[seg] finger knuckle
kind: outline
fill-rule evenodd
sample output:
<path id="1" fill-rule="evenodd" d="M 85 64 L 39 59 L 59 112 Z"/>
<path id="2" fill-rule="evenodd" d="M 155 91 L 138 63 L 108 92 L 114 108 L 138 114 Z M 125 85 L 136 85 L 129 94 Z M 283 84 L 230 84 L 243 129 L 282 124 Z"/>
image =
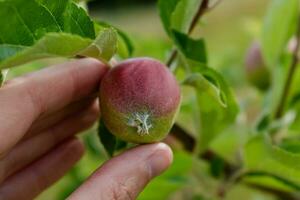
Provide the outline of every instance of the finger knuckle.
<path id="1" fill-rule="evenodd" d="M 118 183 L 116 183 L 112 185 L 111 190 L 112 200 L 133 200 L 135 199 L 134 196 L 131 191 L 129 187 L 126 185 L 120 182 Z"/>

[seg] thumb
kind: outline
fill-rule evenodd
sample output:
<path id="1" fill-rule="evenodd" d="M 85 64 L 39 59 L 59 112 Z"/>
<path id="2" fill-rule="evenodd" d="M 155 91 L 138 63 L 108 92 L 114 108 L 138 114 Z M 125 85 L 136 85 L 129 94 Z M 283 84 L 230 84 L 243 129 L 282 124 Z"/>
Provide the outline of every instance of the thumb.
<path id="1" fill-rule="evenodd" d="M 72 200 L 82 200 L 80 199 L 91 200 L 97 199 L 106 200 L 131 200 L 136 199 L 138 195 L 144 188 L 151 179 L 160 174 L 169 167 L 172 161 L 172 151 L 166 144 L 162 143 L 143 145 L 132 149 L 112 159 L 106 163 L 100 168 L 80 187 L 67 199 Z"/>

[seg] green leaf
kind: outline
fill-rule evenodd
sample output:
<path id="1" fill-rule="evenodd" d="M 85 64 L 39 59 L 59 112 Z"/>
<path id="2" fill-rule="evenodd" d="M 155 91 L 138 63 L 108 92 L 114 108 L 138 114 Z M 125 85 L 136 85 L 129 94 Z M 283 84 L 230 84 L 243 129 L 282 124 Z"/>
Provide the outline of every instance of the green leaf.
<path id="1" fill-rule="evenodd" d="M 93 22 L 87 14 L 85 10 L 71 1 L 72 0 L 37 0 L 40 4 L 47 8 L 54 17 L 57 22 L 59 25 L 61 30 L 64 32 L 75 34 L 83 37 L 87 37 L 93 39 L 95 39 L 95 35 L 94 26 Z"/>
<path id="2" fill-rule="evenodd" d="M 120 29 L 113 26 L 112 25 L 105 22 L 99 21 L 95 21 L 95 27 L 100 30 L 101 30 L 104 28 L 108 28 L 112 27 L 117 31 L 118 35 L 118 51 L 117 53 L 123 58 L 131 57 L 133 53 L 134 49 L 134 47 L 133 43 L 131 39 L 125 32 Z"/>
<path id="3" fill-rule="evenodd" d="M 299 10 L 299 0 L 273 0 L 270 4 L 269 8 L 266 15 L 264 22 L 262 34 L 262 48 L 264 57 L 270 67 L 273 67 L 277 62 L 285 48 L 288 41 L 294 33 L 296 29 Z"/>
<path id="4" fill-rule="evenodd" d="M 223 175 L 225 164 L 224 160 L 221 158 L 217 156 L 215 158 L 214 156 L 212 160 L 211 161 L 210 166 L 210 170 L 213 177 L 219 178 Z"/>
<path id="5" fill-rule="evenodd" d="M 35 44 L 31 47 L 22 46 L 18 46 L 18 49 L 13 56 L 7 57 L 3 60 L 0 60 L 0 69 L 9 68 L 15 66 L 21 65 L 31 61 L 44 58 L 53 57 L 63 56 L 68 57 L 76 54 L 82 49 L 88 46 L 92 41 L 88 39 L 84 39 L 74 35 L 70 35 L 65 33 L 49 33 Z M 0 49 L 2 49 L 2 52 L 6 52 L 6 46 L 0 45 Z"/>
<path id="6" fill-rule="evenodd" d="M 103 121 L 100 118 L 98 126 L 98 135 L 102 144 L 110 157 L 114 156 L 114 153 L 127 147 L 127 142 L 121 140 L 115 137 L 106 127 Z"/>
<path id="7" fill-rule="evenodd" d="M 2 51 L 2 55 L 0 58 L 6 58 L 4 59 L 0 59 L 0 69 L 8 68 L 19 65 L 24 64 L 28 62 L 43 58 L 60 57 L 73 57 L 77 55 L 85 56 L 89 57 L 93 57 L 107 62 L 113 55 L 116 50 L 116 32 L 112 29 L 104 29 L 100 34 L 94 41 L 87 38 L 83 38 L 79 36 L 65 33 L 49 33 L 42 38 L 38 41 L 32 47 L 20 46 L 8 47 L 0 44 L 0 54 Z M 15 50 L 14 54 L 9 53 L 13 49 Z M 4 55 L 14 55 L 9 57 Z"/>
<path id="8" fill-rule="evenodd" d="M 116 137 L 112 134 L 110 132 L 106 127 L 103 121 L 101 120 L 99 120 L 98 130 L 98 134 L 101 142 L 108 154 L 111 158 L 114 154 L 115 150 L 117 142 L 117 141 Z"/>
<path id="9" fill-rule="evenodd" d="M 117 29 L 118 33 L 118 34 L 122 39 L 126 46 L 128 53 L 128 57 L 132 56 L 132 55 L 134 51 L 134 46 L 132 41 L 128 35 L 124 32 L 119 29 Z"/>
<path id="10" fill-rule="evenodd" d="M 66 32 L 79 35 L 83 37 L 87 37 L 93 39 L 95 38 L 94 25 L 92 21 L 88 15 L 87 15 L 85 10 L 82 8 L 73 3 L 70 3 L 66 9 L 64 15 L 63 29 L 65 33 Z"/>
<path id="11" fill-rule="evenodd" d="M 203 152 L 209 145 L 212 140 L 221 133 L 224 129 L 235 121 L 236 116 L 238 112 L 238 106 L 232 91 L 226 82 L 220 74 L 211 68 L 198 66 L 194 65 L 193 67 L 197 72 L 189 76 L 184 83 L 195 88 L 197 97 L 197 105 L 200 111 L 199 116 L 199 134 L 200 140 L 197 148 L 199 152 Z"/>
<path id="12" fill-rule="evenodd" d="M 266 174 L 287 185 L 288 185 L 296 190 L 300 191 L 300 155 L 297 151 L 296 153 L 272 144 L 269 136 L 265 135 L 259 135 L 250 140 L 245 147 L 244 152 L 245 165 L 245 169 L 250 172 L 257 172 Z"/>
<path id="13" fill-rule="evenodd" d="M 167 33 L 171 36 L 172 35 L 172 31 L 170 30 L 174 29 L 180 32 L 187 33 L 190 26 L 192 22 L 194 17 L 198 10 L 202 1 L 203 0 L 159 0 L 158 4 L 161 20 Z"/>
<path id="14" fill-rule="evenodd" d="M 62 56 L 65 57 L 72 57 L 84 49 L 83 55 L 93 57 L 107 61 L 115 51 L 116 45 L 114 41 L 115 35 L 112 30 L 107 30 L 95 39 L 95 35 L 94 24 L 83 8 L 80 7 L 70 0 L 60 1 L 62 0 L 30 0 L 26 1 L 22 0 L 1 0 L 0 5 L 0 69 L 7 68 L 26 63 L 27 62 L 42 58 Z M 90 49 L 92 46 L 97 48 Z"/>
<path id="15" fill-rule="evenodd" d="M 83 56 L 92 57 L 105 61 L 109 61 L 112 56 L 116 53 L 117 49 L 117 32 L 112 28 L 106 28 L 101 31 L 96 39 L 86 48 L 77 54 Z"/>
<path id="16" fill-rule="evenodd" d="M 28 47 L 25 46 L 19 45 L 0 44 L 0 45 L 0 62 L 13 56 L 19 52 L 20 52 Z"/>
<path id="17" fill-rule="evenodd" d="M 177 5 L 180 0 L 159 0 L 158 3 L 159 10 L 160 16 L 162 22 L 166 32 L 170 35 L 171 35 L 171 18 L 172 14 L 174 11 Z"/>
<path id="18" fill-rule="evenodd" d="M 28 46 L 34 44 L 34 42 L 40 39 L 44 35 L 48 32 L 57 32 L 61 31 L 61 30 L 55 19 L 50 12 L 33 0 L 23 1 L 25 0 L 7 0 L 5 1 L 0 1 L 0 44 L 15 45 L 21 45 Z"/>
<path id="19" fill-rule="evenodd" d="M 181 33 L 175 30 L 172 30 L 172 31 L 174 38 L 175 43 L 177 47 L 180 51 L 186 58 L 206 64 L 207 62 L 207 56 L 205 43 L 203 39 L 194 39 L 188 36 L 187 34 Z"/>
<path id="20" fill-rule="evenodd" d="M 225 103 L 223 98 L 222 100 L 220 88 L 218 88 L 203 76 L 199 73 L 197 73 L 190 75 L 184 82 L 184 84 L 192 86 L 196 88 L 199 92 L 199 93 L 207 95 L 211 97 L 215 102 L 221 106 L 221 107 L 226 108 L 226 101 Z M 208 106 L 207 107 L 203 107 L 202 111 L 203 110 L 210 109 L 208 104 Z"/>
<path id="21" fill-rule="evenodd" d="M 9 5 L 15 12 L 10 13 L 9 18 L 10 22 L 8 23 L 13 30 L 15 24 L 19 23 L 29 28 L 32 33 L 36 32 L 36 30 L 40 29 L 43 31 L 40 35 L 41 37 L 45 34 L 49 32 L 60 32 L 60 31 L 79 35 L 83 37 L 87 37 L 93 39 L 95 38 L 95 33 L 93 23 L 89 16 L 87 14 L 84 9 L 78 6 L 70 0 L 50 0 L 52 1 L 44 0 L 30 0 L 26 1 L 20 0 L 7 0 L 3 1 L 3 5 Z M 45 27 L 50 29 L 44 29 L 45 25 L 48 25 Z M 51 28 L 54 25 L 55 29 Z M 7 8 L 6 6 L 1 9 Z M 37 20 L 31 20 L 33 19 L 39 19 Z M 4 15 L 8 13 L 4 13 Z"/>
<path id="22" fill-rule="evenodd" d="M 180 0 L 177 5 L 175 9 L 172 13 L 171 18 L 171 26 L 170 28 L 178 31 L 179 32 L 185 33 L 187 34 L 188 32 L 195 15 L 196 15 L 199 9 L 202 2 L 202 0 Z"/>

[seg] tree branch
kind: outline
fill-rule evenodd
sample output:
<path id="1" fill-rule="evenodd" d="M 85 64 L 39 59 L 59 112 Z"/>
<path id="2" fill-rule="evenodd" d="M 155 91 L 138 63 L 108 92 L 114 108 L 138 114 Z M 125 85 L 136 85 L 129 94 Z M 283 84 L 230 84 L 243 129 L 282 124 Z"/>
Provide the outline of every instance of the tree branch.
<path id="1" fill-rule="evenodd" d="M 171 135 L 173 135 L 176 139 L 182 143 L 185 150 L 189 152 L 193 152 L 195 148 L 196 144 L 196 142 L 195 138 L 191 136 L 192 135 L 186 132 L 188 131 L 185 130 L 177 124 L 174 124 L 174 125 L 171 130 Z"/>

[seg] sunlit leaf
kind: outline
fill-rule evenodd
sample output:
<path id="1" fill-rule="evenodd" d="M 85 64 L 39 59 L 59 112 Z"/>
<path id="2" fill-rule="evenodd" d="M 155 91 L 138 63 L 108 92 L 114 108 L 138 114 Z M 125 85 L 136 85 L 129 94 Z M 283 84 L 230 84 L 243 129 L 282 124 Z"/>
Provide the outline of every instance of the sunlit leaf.
<path id="1" fill-rule="evenodd" d="M 97 37 L 89 46 L 78 53 L 78 55 L 79 55 L 96 58 L 102 60 L 107 61 L 116 53 L 117 49 L 117 33 L 114 29 L 110 28 L 105 28 L 107 29 L 102 30 Z"/>
<path id="2" fill-rule="evenodd" d="M 120 29 L 105 22 L 100 21 L 96 21 L 95 24 L 95 26 L 98 30 L 99 31 L 104 28 L 108 28 L 112 27 L 117 31 L 118 37 L 118 55 L 119 55 L 124 58 L 131 57 L 133 53 L 134 49 L 134 47 L 133 43 L 131 39 L 125 32 Z"/>
<path id="3" fill-rule="evenodd" d="M 0 33 L 0 69 L 12 67 L 26 63 L 38 59 L 50 57 L 72 57 L 77 55 L 77 53 L 82 51 L 84 56 L 96 57 L 107 62 L 114 53 L 116 49 L 115 35 L 113 30 L 109 29 L 102 33 L 95 39 L 95 34 L 94 25 L 92 21 L 85 11 L 70 0 L 63 1 L 59 0 L 48 1 L 44 0 L 30 0 L 26 1 L 20 0 L 4 0 L 0 2 Z M 92 49 L 92 47 L 97 47 Z"/>
<path id="4" fill-rule="evenodd" d="M 81 37 L 76 35 L 72 35 L 65 33 L 50 33 L 44 36 L 43 38 L 36 42 L 36 44 L 30 47 L 20 46 L 15 46 L 14 48 L 16 50 L 12 56 L 8 57 L 1 56 L 7 59 L 0 60 L 0 69 L 2 69 L 20 65 L 25 63 L 39 59 L 45 58 L 58 57 L 73 57 L 77 55 L 92 57 L 103 60 L 104 61 L 108 61 L 112 57 L 116 50 L 116 34 L 114 30 L 110 29 L 107 29 L 102 31 L 98 37 L 94 41 L 90 39 Z M 0 53 L 3 52 L 2 56 L 10 54 L 10 52 L 6 53 L 7 48 L 5 44 L 4 46 L 0 44 Z M 8 51 L 9 51 L 13 48 L 10 47 Z"/>

